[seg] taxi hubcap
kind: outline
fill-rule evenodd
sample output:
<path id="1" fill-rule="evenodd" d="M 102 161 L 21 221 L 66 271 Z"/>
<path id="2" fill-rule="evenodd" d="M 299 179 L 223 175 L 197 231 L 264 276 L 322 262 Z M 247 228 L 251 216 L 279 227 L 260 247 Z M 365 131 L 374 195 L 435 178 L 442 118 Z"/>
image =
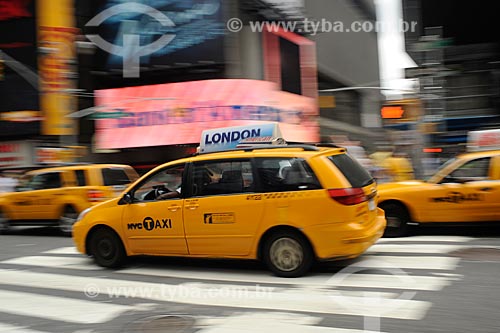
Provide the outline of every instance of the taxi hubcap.
<path id="1" fill-rule="evenodd" d="M 69 232 L 72 231 L 72 227 L 75 222 L 77 217 L 76 214 L 77 213 L 66 213 L 62 216 L 61 216 L 59 221 L 60 229 L 65 232 Z"/>
<path id="2" fill-rule="evenodd" d="M 293 239 L 287 238 L 280 238 L 273 243 L 270 249 L 270 256 L 272 264 L 276 267 L 282 271 L 293 271 L 299 267 L 303 260 L 303 250 L 299 243 Z"/>
<path id="3" fill-rule="evenodd" d="M 114 251 L 113 250 L 113 246 L 110 240 L 108 239 L 103 239 L 99 241 L 98 247 L 98 251 L 101 256 L 105 258 L 108 258 L 112 256 Z"/>
<path id="4" fill-rule="evenodd" d="M 392 227 L 396 228 L 400 227 L 401 223 L 401 219 L 398 217 L 393 217 L 387 216 L 386 218 L 388 227 Z"/>

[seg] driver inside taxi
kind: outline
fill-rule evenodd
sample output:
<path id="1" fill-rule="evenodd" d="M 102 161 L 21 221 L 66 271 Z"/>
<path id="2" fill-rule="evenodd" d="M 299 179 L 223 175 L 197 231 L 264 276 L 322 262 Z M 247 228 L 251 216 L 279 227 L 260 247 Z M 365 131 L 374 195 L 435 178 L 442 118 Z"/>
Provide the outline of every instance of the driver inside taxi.
<path id="1" fill-rule="evenodd" d="M 176 186 L 170 188 L 175 188 L 175 190 L 171 190 L 166 184 L 159 187 L 157 192 L 156 200 L 163 200 L 173 198 L 177 198 L 181 196 L 182 174 L 182 170 L 177 169 L 167 171 L 168 175 L 173 178 L 168 182 L 171 185 L 176 184 Z"/>
<path id="2" fill-rule="evenodd" d="M 164 193 L 161 194 L 156 197 L 156 200 L 161 200 L 180 197 L 181 191 L 181 187 L 179 184 L 179 187 L 174 191 L 172 191 Z"/>

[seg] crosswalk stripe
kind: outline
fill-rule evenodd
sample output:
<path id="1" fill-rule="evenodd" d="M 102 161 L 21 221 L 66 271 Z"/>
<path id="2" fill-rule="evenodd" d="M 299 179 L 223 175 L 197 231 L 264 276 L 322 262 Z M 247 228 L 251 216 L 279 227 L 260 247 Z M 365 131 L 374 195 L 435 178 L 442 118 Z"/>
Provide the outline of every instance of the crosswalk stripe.
<path id="1" fill-rule="evenodd" d="M 154 268 L 128 268 L 117 271 L 115 273 L 163 277 L 205 280 L 213 280 L 229 282 L 237 282 L 300 285 L 325 285 L 333 274 L 325 274 L 303 277 L 299 279 L 285 279 L 268 275 L 262 275 L 262 272 L 247 272 L 243 273 L 231 272 L 210 271 L 193 269 L 189 270 L 182 268 L 176 269 Z M 364 256 L 352 265 L 359 267 L 370 267 L 386 269 L 395 267 L 401 269 L 420 269 L 449 270 L 453 269 L 459 259 L 443 257 L 411 257 L 411 261 L 407 257 L 385 256 Z M 90 258 L 78 257 L 36 256 L 26 256 L 7 260 L 0 262 L 2 264 L 62 268 L 80 270 L 101 270 L 104 269 L 94 264 Z M 414 276 L 414 280 L 421 283 L 415 283 L 416 290 L 436 290 L 447 282 L 435 277 Z M 373 284 L 363 286 L 375 288 L 390 288 L 395 284 L 388 282 L 390 278 L 385 279 L 376 277 L 369 281 L 365 280 L 365 284 L 372 280 Z M 375 264 L 366 265 L 366 261 L 375 260 Z M 396 284 L 398 290 L 400 285 Z"/>
<path id="2" fill-rule="evenodd" d="M 0 290 L 0 312 L 33 317 L 83 324 L 87 324 L 104 323 L 127 311 L 133 310 L 133 307 L 128 306 L 97 302 L 86 300 L 79 300 L 60 297 L 13 291 Z M 2 282 L 9 281 L 4 280 Z"/>
<path id="3" fill-rule="evenodd" d="M 42 333 L 42 331 L 34 330 L 27 328 L 24 326 L 16 326 L 3 323 L 0 323 L 0 332 L 5 333 Z"/>
<path id="4" fill-rule="evenodd" d="M 273 312 L 264 313 L 258 312 L 256 313 L 250 313 L 234 314 L 228 317 L 199 319 L 197 321 L 197 326 L 201 328 L 197 333 L 255 333 L 253 332 L 266 333 L 284 332 L 291 333 L 375 333 L 375 331 L 340 328 L 317 326 L 320 322 L 322 318 L 316 317 L 305 316 L 301 314 Z"/>
<path id="5" fill-rule="evenodd" d="M 53 249 L 51 250 L 45 251 L 42 253 L 53 254 L 80 254 L 75 247 L 62 247 L 60 248 Z"/>
<path id="6" fill-rule="evenodd" d="M 460 259 L 458 258 L 430 256 L 417 256 L 407 257 L 397 256 L 367 255 L 361 257 L 350 266 L 371 268 L 378 269 L 415 269 L 438 270 L 454 270 Z M 342 265 L 342 263 L 333 263 L 336 265 Z"/>
<path id="7" fill-rule="evenodd" d="M 440 254 L 449 253 L 466 247 L 461 245 L 437 244 L 375 244 L 366 251 L 367 254 L 380 253 L 407 253 L 436 254 Z"/>
<path id="8" fill-rule="evenodd" d="M 271 284 L 302 286 L 323 287 L 331 284 L 330 280 L 334 274 L 333 273 L 302 277 L 298 279 L 287 279 L 250 272 L 244 274 L 240 273 L 224 271 L 224 275 L 219 272 L 211 272 L 196 270 L 156 268 L 130 268 L 118 271 L 116 273 L 173 278 L 196 280 L 205 280 L 246 283 Z M 396 276 L 392 275 L 370 274 L 354 274 L 336 286 L 338 287 L 383 288 L 390 289 L 433 290 L 439 290 L 448 285 L 449 283 L 447 278 L 434 276 L 410 276 L 415 283 L 411 285 L 405 284 Z M 363 277 L 358 277 L 358 275 L 363 275 Z"/>
<path id="9" fill-rule="evenodd" d="M 356 297 L 346 296 L 336 293 L 328 293 L 323 290 L 316 291 L 308 289 L 301 293 L 295 290 L 281 289 L 276 291 L 272 288 L 254 286 L 255 289 L 239 286 L 236 290 L 224 286 L 204 288 L 189 286 L 151 283 L 99 278 L 72 276 L 70 280 L 67 275 L 0 269 L 0 281 L 8 285 L 63 290 L 88 293 L 90 285 L 93 291 L 91 296 L 97 293 L 107 295 L 111 298 L 122 297 L 128 297 L 187 304 L 273 310 L 288 311 L 296 311 L 312 313 L 337 314 L 418 320 L 422 318 L 432 304 L 424 301 L 400 299 L 385 299 L 381 297 Z"/>
<path id="10" fill-rule="evenodd" d="M 438 291 L 451 284 L 451 278 L 432 276 L 390 275 L 374 274 L 351 274 L 346 278 L 339 282 L 334 284 L 335 281 L 327 282 L 326 285 L 341 287 L 369 288 L 410 290 L 427 291 Z M 411 280 L 411 284 L 407 283 Z"/>
<path id="11" fill-rule="evenodd" d="M 433 242 L 439 243 L 444 242 L 453 242 L 462 243 L 469 242 L 475 238 L 464 236 L 413 236 L 411 237 L 387 238 L 382 238 L 377 241 L 377 243 L 391 243 L 398 242 L 396 243 L 402 242 L 404 243 Z"/>
<path id="12" fill-rule="evenodd" d="M 66 268 L 78 270 L 103 270 L 103 268 L 95 265 L 91 259 L 82 256 L 80 257 L 68 257 L 46 256 L 27 256 L 25 257 L 21 257 L 5 260 L 0 262 L 0 264 L 24 265 L 31 266 L 45 267 L 62 268 Z"/>

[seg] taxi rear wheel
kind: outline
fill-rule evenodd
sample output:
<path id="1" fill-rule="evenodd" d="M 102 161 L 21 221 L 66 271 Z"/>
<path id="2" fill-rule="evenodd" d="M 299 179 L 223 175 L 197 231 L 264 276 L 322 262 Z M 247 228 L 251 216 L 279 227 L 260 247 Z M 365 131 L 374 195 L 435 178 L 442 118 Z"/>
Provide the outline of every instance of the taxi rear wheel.
<path id="1" fill-rule="evenodd" d="M 93 256 L 95 262 L 100 266 L 110 268 L 116 268 L 121 266 L 125 262 L 126 254 L 122 242 L 115 232 L 109 229 L 101 228 L 94 231 L 91 236 L 89 241 L 90 255 Z"/>
<path id="2" fill-rule="evenodd" d="M 7 233 L 10 229 L 10 225 L 6 215 L 1 211 L 0 212 L 0 234 Z"/>
<path id="3" fill-rule="evenodd" d="M 279 231 L 274 233 L 265 241 L 263 251 L 263 259 L 266 265 L 275 275 L 283 277 L 298 277 L 304 275 L 312 266 L 314 259 L 313 252 L 309 243 L 303 236 L 296 232 L 288 231 Z"/>
<path id="4" fill-rule="evenodd" d="M 78 215 L 77 211 L 72 207 L 70 206 L 66 206 L 63 211 L 59 219 L 59 228 L 62 234 L 66 236 L 71 236 L 72 232 L 73 224 L 76 222 Z"/>
<path id="5" fill-rule="evenodd" d="M 380 208 L 384 210 L 387 222 L 387 225 L 384 233 L 384 237 L 400 237 L 408 235 L 409 231 L 409 227 L 408 222 L 410 222 L 410 218 L 407 209 L 402 205 L 398 203 L 392 202 L 387 203 L 381 203 Z"/>

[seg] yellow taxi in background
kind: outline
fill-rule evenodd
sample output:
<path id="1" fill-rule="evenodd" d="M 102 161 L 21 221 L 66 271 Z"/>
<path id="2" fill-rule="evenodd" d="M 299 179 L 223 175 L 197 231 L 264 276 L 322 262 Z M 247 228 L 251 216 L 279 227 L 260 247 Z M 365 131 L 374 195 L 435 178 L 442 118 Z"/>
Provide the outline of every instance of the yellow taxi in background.
<path id="1" fill-rule="evenodd" d="M 15 191 L 0 194 L 0 233 L 5 232 L 12 226 L 58 226 L 62 233 L 69 236 L 73 225 L 79 213 L 85 209 L 95 204 L 115 197 L 121 193 L 126 187 L 139 178 L 138 174 L 131 166 L 118 164 L 83 164 L 77 165 L 42 168 L 26 172 L 21 179 Z"/>
<path id="2" fill-rule="evenodd" d="M 387 222 L 386 235 L 395 237 L 407 235 L 410 224 L 452 222 L 494 222 L 500 220 L 500 150 L 465 153 L 447 162 L 428 181 L 406 181 L 379 185 L 379 207 L 385 211 Z"/>
<path id="3" fill-rule="evenodd" d="M 93 256 L 98 266 L 117 267 L 122 265 L 127 256 L 149 255 L 252 259 L 262 259 L 272 272 L 279 276 L 294 277 L 305 274 L 315 260 L 345 259 L 359 256 L 382 236 L 385 226 L 384 213 L 377 206 L 376 185 L 370 174 L 340 148 L 329 148 L 307 145 L 248 147 L 223 152 L 205 153 L 163 164 L 146 174 L 117 198 L 98 205 L 82 213 L 73 228 L 73 238 L 79 252 Z"/>

